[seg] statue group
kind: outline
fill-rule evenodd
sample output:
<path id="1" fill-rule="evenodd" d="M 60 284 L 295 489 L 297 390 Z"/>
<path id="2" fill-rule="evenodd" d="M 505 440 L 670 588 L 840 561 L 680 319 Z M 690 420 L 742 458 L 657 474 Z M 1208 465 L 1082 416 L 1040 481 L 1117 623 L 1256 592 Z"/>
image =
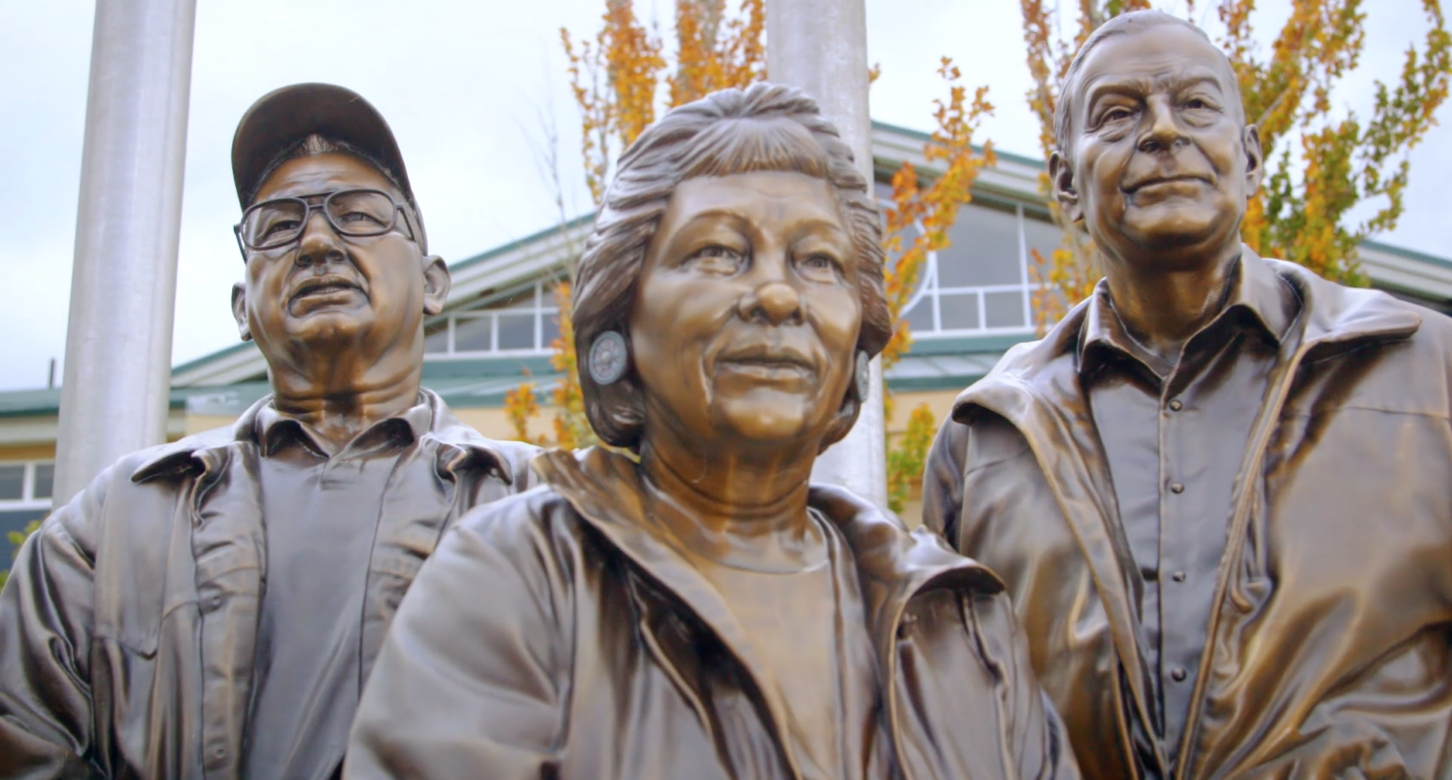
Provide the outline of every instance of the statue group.
<path id="1" fill-rule="evenodd" d="M 577 269 L 573 315 L 586 414 L 605 446 L 573 453 L 481 438 L 421 384 L 424 319 L 441 311 L 450 286 L 448 265 L 432 254 L 400 150 L 381 114 L 349 89 L 299 84 L 265 95 L 241 118 L 232 149 L 244 274 L 231 299 L 240 333 L 266 356 L 272 390 L 234 425 L 125 457 L 54 514 L 24 546 L 0 600 L 0 776 L 31 778 L 963 779 L 1028 778 L 1447 778 L 1452 766 L 1452 322 L 1378 292 L 1344 288 L 1243 246 L 1239 226 L 1264 170 L 1258 131 L 1244 117 L 1231 63 L 1194 25 L 1157 12 L 1131 12 L 1102 25 L 1083 45 L 1065 79 L 1049 171 L 1057 201 L 1103 251 L 1105 280 L 1041 340 L 1012 349 L 986 378 L 963 391 L 934 443 L 923 477 L 925 528 L 909 532 L 896 517 L 843 489 L 809 484 L 814 458 L 851 429 L 867 391 L 865 366 L 890 338 L 879 215 L 851 153 L 808 95 L 770 83 L 719 92 L 666 113 L 622 155 Z"/>

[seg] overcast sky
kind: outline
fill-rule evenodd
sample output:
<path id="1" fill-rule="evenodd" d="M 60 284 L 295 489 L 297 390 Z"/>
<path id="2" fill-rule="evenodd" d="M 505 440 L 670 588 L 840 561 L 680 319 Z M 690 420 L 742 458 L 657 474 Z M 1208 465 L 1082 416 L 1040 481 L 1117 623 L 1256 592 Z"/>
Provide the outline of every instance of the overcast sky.
<path id="1" fill-rule="evenodd" d="M 530 2 L 335 0 L 198 0 L 173 353 L 177 364 L 236 343 L 236 332 L 228 308 L 229 290 L 242 268 L 230 228 L 239 215 L 228 162 L 232 134 L 243 111 L 261 94 L 289 82 L 328 81 L 354 88 L 383 111 L 399 140 L 421 208 L 427 215 L 431 248 L 454 262 L 552 225 L 558 220 L 552 188 L 540 173 L 546 125 L 555 123 L 570 216 L 590 209 L 580 175 L 577 113 L 570 99 L 558 29 L 593 35 L 604 0 L 534 0 Z M 0 162 L 6 178 L 0 201 L 0 390 L 45 386 L 49 359 L 63 358 L 94 6 L 89 0 L 5 1 L 0 19 L 0 111 Z M 983 133 L 1002 150 L 1035 156 L 1038 130 L 1022 99 L 1029 84 L 1016 0 L 867 0 L 869 62 L 881 63 L 882 75 L 871 91 L 874 118 L 917 129 L 930 129 L 932 99 L 945 93 L 935 73 L 939 56 L 954 56 L 970 85 L 989 83 L 998 111 Z M 1383 241 L 1443 256 L 1452 255 L 1439 224 L 1452 203 L 1440 181 L 1452 171 L 1452 131 L 1442 126 L 1414 152 L 1408 207 L 1398 230 Z M 1339 106 L 1369 112 L 1372 78 L 1394 79 L 1404 51 L 1421 31 L 1420 0 L 1379 0 L 1370 11 L 1363 65 L 1337 97 Z M 1287 0 L 1266 0 L 1256 29 L 1276 30 L 1286 14 Z M 669 32 L 670 0 L 637 0 L 637 6 Z M 1197 16 L 1213 21 L 1213 0 L 1200 0 Z"/>

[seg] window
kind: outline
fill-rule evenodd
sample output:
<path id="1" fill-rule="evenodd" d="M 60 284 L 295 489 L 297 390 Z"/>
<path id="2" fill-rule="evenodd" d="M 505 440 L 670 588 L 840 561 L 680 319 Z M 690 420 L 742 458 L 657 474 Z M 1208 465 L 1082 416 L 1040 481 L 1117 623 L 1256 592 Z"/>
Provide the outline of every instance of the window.
<path id="1" fill-rule="evenodd" d="M 993 333 L 1027 333 L 1033 329 L 1032 292 L 1039 287 L 1030 282 L 1031 251 L 1037 249 L 1046 259 L 1061 242 L 1061 234 L 1044 209 L 997 201 L 984 197 L 977 197 L 961 209 L 949 236 L 951 245 L 942 251 L 930 253 L 920 274 L 918 286 L 902 313 L 916 337 L 948 336 Z M 891 192 L 879 185 L 879 198 Z"/>
<path id="2" fill-rule="evenodd" d="M 454 313 L 429 324 L 425 330 L 425 352 L 428 357 L 471 356 L 494 354 L 539 354 L 549 352 L 552 342 L 559 336 L 558 313 L 553 280 L 542 280 L 494 297 L 479 307 Z"/>
<path id="3" fill-rule="evenodd" d="M 0 509 L 48 507 L 52 493 L 54 477 L 54 464 L 49 462 L 0 462 Z"/>

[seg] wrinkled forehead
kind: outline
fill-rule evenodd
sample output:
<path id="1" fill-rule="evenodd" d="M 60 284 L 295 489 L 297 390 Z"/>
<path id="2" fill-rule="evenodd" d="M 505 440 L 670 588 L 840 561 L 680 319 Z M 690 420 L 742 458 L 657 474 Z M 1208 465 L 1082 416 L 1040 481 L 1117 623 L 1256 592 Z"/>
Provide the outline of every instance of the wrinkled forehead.
<path id="1" fill-rule="evenodd" d="M 1125 92 L 1142 95 L 1197 86 L 1213 89 L 1233 102 L 1232 109 L 1242 111 L 1236 77 L 1231 63 L 1222 51 L 1193 29 L 1175 24 L 1159 24 L 1112 35 L 1099 42 L 1087 55 L 1071 87 L 1077 111 L 1082 114 L 1097 95 L 1107 92 Z"/>
<path id="2" fill-rule="evenodd" d="M 825 229 L 845 237 L 849 233 L 838 196 L 831 184 L 825 180 L 793 171 L 760 171 L 690 178 L 678 184 L 669 200 L 658 229 L 658 234 L 670 233 L 701 219 L 724 219 L 762 228 Z"/>
<path id="3" fill-rule="evenodd" d="M 263 181 L 253 199 L 253 204 L 271 199 L 357 188 L 376 189 L 387 193 L 399 203 L 405 200 L 391 180 L 370 162 L 344 152 L 329 152 L 290 159 L 277 166 Z"/>

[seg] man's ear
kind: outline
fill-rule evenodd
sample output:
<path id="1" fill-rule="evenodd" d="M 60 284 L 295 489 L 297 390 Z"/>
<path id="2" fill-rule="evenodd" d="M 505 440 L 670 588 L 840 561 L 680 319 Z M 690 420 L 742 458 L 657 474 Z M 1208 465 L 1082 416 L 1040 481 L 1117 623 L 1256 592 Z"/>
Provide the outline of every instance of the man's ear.
<path id="1" fill-rule="evenodd" d="M 244 283 L 238 282 L 233 285 L 231 301 L 232 309 L 241 340 L 245 342 L 252 340 L 247 312 L 246 297 L 246 289 Z"/>
<path id="2" fill-rule="evenodd" d="M 1246 194 L 1247 200 L 1254 197 L 1263 179 L 1264 158 L 1257 125 L 1246 125 L 1243 134 L 1243 144 L 1246 156 Z"/>
<path id="3" fill-rule="evenodd" d="M 1067 159 L 1058 151 L 1054 151 L 1049 158 L 1049 174 L 1055 197 L 1067 217 L 1073 222 L 1080 222 L 1083 218 L 1083 207 L 1075 186 L 1072 167 Z"/>
<path id="4" fill-rule="evenodd" d="M 429 316 L 436 315 L 442 311 L 446 303 L 451 285 L 451 276 L 445 261 L 440 256 L 431 255 L 425 257 L 424 278 L 425 282 L 424 291 L 424 313 Z"/>

